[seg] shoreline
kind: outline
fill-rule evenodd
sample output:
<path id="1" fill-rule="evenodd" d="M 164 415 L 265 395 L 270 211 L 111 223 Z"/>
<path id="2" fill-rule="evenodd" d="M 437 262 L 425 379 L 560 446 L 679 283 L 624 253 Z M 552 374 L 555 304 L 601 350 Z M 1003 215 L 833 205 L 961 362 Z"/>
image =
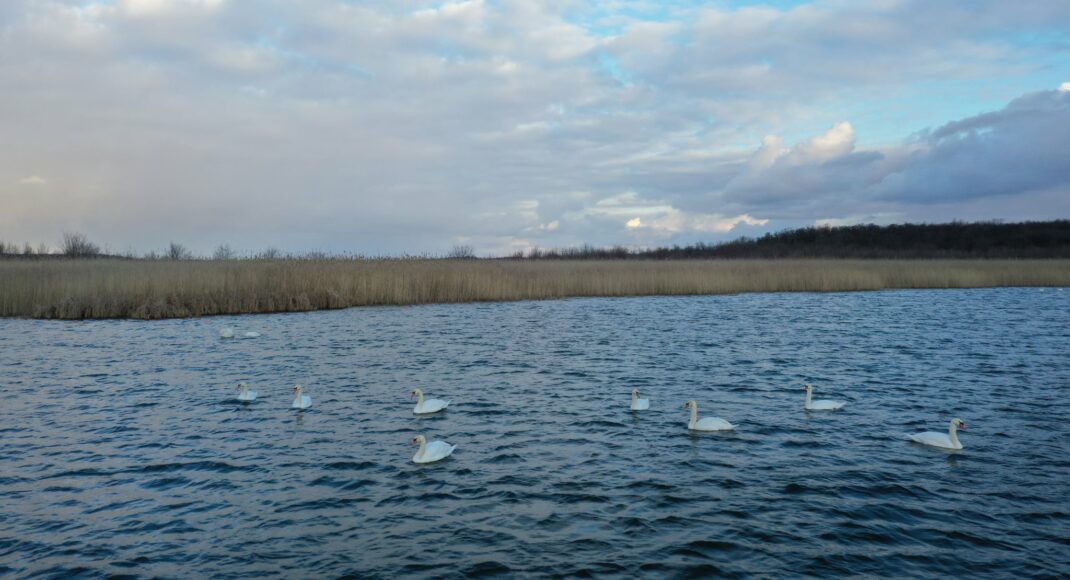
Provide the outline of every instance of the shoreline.
<path id="1" fill-rule="evenodd" d="M 582 297 L 627 297 L 792 292 L 832 292 L 921 289 L 1070 286 L 1070 260 L 876 260 L 815 258 L 811 259 L 722 260 L 564 260 L 542 261 L 481 260 L 254 260 L 201 261 L 86 260 L 0 261 L 0 317 L 75 320 L 102 319 L 161 319 L 227 315 L 315 311 L 354 307 L 537 300 Z"/>

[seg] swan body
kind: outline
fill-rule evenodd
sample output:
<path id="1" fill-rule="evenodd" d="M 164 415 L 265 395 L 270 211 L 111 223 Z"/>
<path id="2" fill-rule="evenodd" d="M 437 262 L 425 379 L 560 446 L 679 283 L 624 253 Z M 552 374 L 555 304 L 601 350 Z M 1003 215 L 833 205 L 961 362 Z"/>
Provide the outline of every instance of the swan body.
<path id="1" fill-rule="evenodd" d="M 252 331 L 247 331 L 241 335 L 243 339 L 244 338 L 256 338 L 261 336 L 262 335 L 258 332 Z"/>
<path id="2" fill-rule="evenodd" d="M 966 430 L 966 423 L 958 418 L 951 420 L 947 434 L 931 431 L 908 435 L 909 438 L 915 442 L 931 446 L 948 449 L 960 450 L 964 447 L 958 439 L 957 434 L 958 429 Z"/>
<path id="3" fill-rule="evenodd" d="M 630 409 L 634 411 L 646 410 L 649 409 L 649 399 L 639 398 L 639 389 L 633 389 L 631 397 L 631 402 Z"/>
<path id="4" fill-rule="evenodd" d="M 451 401 L 446 401 L 439 399 L 425 399 L 422 390 L 418 388 L 412 391 L 411 397 L 417 397 L 417 403 L 413 410 L 413 414 L 428 414 L 437 412 L 447 408 Z"/>
<path id="5" fill-rule="evenodd" d="M 239 390 L 238 400 L 244 402 L 251 402 L 256 400 L 257 396 L 257 392 L 249 390 L 248 385 L 242 382 L 238 384 L 238 392 Z"/>
<path id="6" fill-rule="evenodd" d="M 812 394 L 813 388 L 811 384 L 805 384 L 806 397 L 804 409 L 809 411 L 834 410 L 838 410 L 845 406 L 846 403 L 842 401 L 830 400 L 812 400 Z"/>
<path id="7" fill-rule="evenodd" d="M 220 329 L 219 334 L 220 338 L 225 339 L 229 339 L 234 338 L 234 331 L 233 327 L 226 326 Z"/>
<path id="8" fill-rule="evenodd" d="M 300 385 L 296 385 L 293 390 L 295 397 L 291 406 L 293 408 L 302 410 L 311 407 L 312 403 L 310 396 L 303 394 L 303 387 Z"/>
<path id="9" fill-rule="evenodd" d="M 689 408 L 691 412 L 688 427 L 689 430 L 698 431 L 715 431 L 734 430 L 734 426 L 724 419 L 717 417 L 707 417 L 700 419 L 698 418 L 697 403 L 692 400 L 685 403 L 684 407 Z"/>
<path id="10" fill-rule="evenodd" d="M 419 464 L 435 462 L 450 456 L 456 447 L 456 445 L 451 445 L 443 441 L 437 441 L 427 442 L 423 435 L 419 435 L 412 439 L 412 444 L 418 444 L 419 448 L 417 452 L 413 457 L 413 462 Z"/>

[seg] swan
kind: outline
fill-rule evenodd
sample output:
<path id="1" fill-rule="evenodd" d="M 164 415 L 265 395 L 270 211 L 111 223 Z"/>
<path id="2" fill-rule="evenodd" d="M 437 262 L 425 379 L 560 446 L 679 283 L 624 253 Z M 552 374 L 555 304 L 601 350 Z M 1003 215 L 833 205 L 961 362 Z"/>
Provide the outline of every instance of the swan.
<path id="1" fill-rule="evenodd" d="M 717 417 L 708 417 L 698 420 L 698 413 L 696 401 L 692 400 L 685 403 L 684 408 L 690 408 L 691 412 L 688 429 L 698 431 L 710 431 L 733 430 L 734 426 L 724 419 Z"/>
<path id="2" fill-rule="evenodd" d="M 262 335 L 258 332 L 252 331 L 247 331 L 240 336 L 243 338 L 256 338 L 261 336 Z"/>
<path id="3" fill-rule="evenodd" d="M 247 384 L 244 382 L 240 382 L 237 387 L 239 392 L 238 400 L 244 402 L 250 402 L 254 401 L 257 397 L 257 391 L 250 391 Z"/>
<path id="4" fill-rule="evenodd" d="M 292 404 L 292 408 L 299 409 L 306 409 L 311 407 L 312 402 L 310 396 L 303 394 L 303 387 L 300 385 L 296 385 L 293 390 L 295 397 Z"/>
<path id="5" fill-rule="evenodd" d="M 418 444 L 419 448 L 417 452 L 413 457 L 413 462 L 418 464 L 435 462 L 450 456 L 456 447 L 456 445 L 451 445 L 443 441 L 433 441 L 428 443 L 423 435 L 418 435 L 412 439 L 412 444 Z"/>
<path id="6" fill-rule="evenodd" d="M 451 401 L 445 401 L 438 399 L 429 399 L 425 400 L 422 390 L 418 388 L 411 391 L 411 397 L 417 397 L 417 403 L 413 410 L 414 414 L 428 414 L 437 412 L 443 410 L 449 405 Z"/>
<path id="7" fill-rule="evenodd" d="M 828 400 L 820 400 L 812 401 L 812 392 L 813 388 L 811 384 L 805 384 L 806 397 L 804 409 L 809 411 L 812 410 L 816 411 L 825 410 L 838 410 L 845 406 L 846 403 L 842 401 Z"/>
<path id="8" fill-rule="evenodd" d="M 908 437 L 915 442 L 927 445 L 948 449 L 959 450 L 963 449 L 963 446 L 958 439 L 957 434 L 958 429 L 966 430 L 966 423 L 958 418 L 950 420 L 949 429 L 947 434 L 929 431 L 915 434 L 909 434 Z"/>
<path id="9" fill-rule="evenodd" d="M 645 410 L 649 409 L 649 399 L 643 399 L 639 398 L 639 389 L 633 389 L 631 396 L 631 403 L 630 408 L 634 411 Z"/>
<path id="10" fill-rule="evenodd" d="M 219 334 L 220 338 L 225 339 L 229 339 L 234 338 L 234 331 L 233 327 L 228 326 L 220 329 Z"/>

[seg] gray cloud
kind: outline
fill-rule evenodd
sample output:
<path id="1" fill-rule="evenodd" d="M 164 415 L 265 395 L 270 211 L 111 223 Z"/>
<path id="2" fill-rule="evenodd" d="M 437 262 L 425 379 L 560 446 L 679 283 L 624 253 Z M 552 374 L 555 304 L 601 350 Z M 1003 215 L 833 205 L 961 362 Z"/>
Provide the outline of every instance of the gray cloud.
<path id="1" fill-rule="evenodd" d="M 249 250 L 265 247 L 391 252 L 441 250 L 461 241 L 495 253 L 529 245 L 650 244 L 720 239 L 824 219 L 1017 217 L 1025 195 L 1050 213 L 1067 210 L 1052 191 L 1066 190 L 1066 94 L 1029 94 L 1000 111 L 948 124 L 900 146 L 859 145 L 864 128 L 840 113 L 843 93 L 866 94 L 920 83 L 986 77 L 1012 79 L 1042 67 L 1043 57 L 1064 49 L 1005 40 L 1070 18 L 1065 2 L 981 3 L 969 11 L 907 2 L 873 4 L 820 2 L 781 12 L 774 9 L 644 8 L 659 21 L 624 16 L 609 5 L 562 2 L 250 2 L 239 0 L 117 0 L 113 2 L 14 0 L 0 5 L 0 236 L 7 241 L 54 241 L 63 229 L 77 229 L 114 248 L 160 248 L 173 238 L 205 253 L 218 242 Z M 773 138 L 754 150 L 764 134 L 797 135 L 844 120 L 848 125 L 790 144 Z"/>

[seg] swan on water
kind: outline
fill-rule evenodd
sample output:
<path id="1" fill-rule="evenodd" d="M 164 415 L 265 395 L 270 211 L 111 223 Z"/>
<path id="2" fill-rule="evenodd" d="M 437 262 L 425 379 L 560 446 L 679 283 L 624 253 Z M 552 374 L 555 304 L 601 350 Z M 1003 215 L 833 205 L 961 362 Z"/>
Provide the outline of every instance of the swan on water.
<path id="1" fill-rule="evenodd" d="M 690 430 L 701 431 L 712 431 L 733 430 L 734 426 L 724 419 L 717 417 L 709 417 L 698 419 L 698 411 L 696 402 L 693 399 L 684 404 L 684 408 L 689 408 L 691 412 L 688 427 Z"/>
<path id="2" fill-rule="evenodd" d="M 824 410 L 837 410 L 842 408 L 846 403 L 842 401 L 830 400 L 812 400 L 812 394 L 813 388 L 811 384 L 806 384 L 805 387 L 806 396 L 804 409 L 817 411 Z"/>
<path id="3" fill-rule="evenodd" d="M 220 338 L 225 339 L 229 339 L 234 338 L 234 328 L 229 326 L 225 326 L 219 330 L 219 334 Z"/>
<path id="4" fill-rule="evenodd" d="M 421 389 L 417 388 L 411 392 L 411 397 L 417 398 L 417 403 L 413 410 L 414 414 L 428 414 L 437 412 L 443 410 L 449 405 L 451 401 L 444 401 L 440 399 L 425 399 Z"/>
<path id="5" fill-rule="evenodd" d="M 255 401 L 257 397 L 257 392 L 249 390 L 248 385 L 244 382 L 240 382 L 237 387 L 237 389 L 239 392 L 238 401 L 249 402 Z"/>
<path id="6" fill-rule="evenodd" d="M 960 442 L 957 436 L 957 430 L 960 429 L 966 430 L 966 423 L 960 419 L 955 418 L 950 421 L 948 433 L 947 434 L 929 431 L 915 434 L 909 434 L 908 437 L 915 442 L 936 447 L 948 449 L 959 450 L 963 449 L 963 445 Z"/>
<path id="7" fill-rule="evenodd" d="M 419 449 L 413 457 L 413 462 L 418 464 L 435 462 L 450 456 L 456 447 L 456 445 L 451 445 L 443 441 L 433 441 L 428 443 L 423 435 L 418 435 L 412 439 L 412 444 L 419 444 Z"/>
<path id="8" fill-rule="evenodd" d="M 248 332 L 244 332 L 241 336 L 243 338 L 256 338 L 261 336 L 262 335 L 258 332 L 252 331 L 246 331 Z"/>
<path id="9" fill-rule="evenodd" d="M 631 402 L 630 409 L 634 411 L 645 410 L 649 409 L 649 399 L 639 398 L 639 391 L 637 388 L 633 388 L 631 396 Z"/>
<path id="10" fill-rule="evenodd" d="M 300 385 L 296 385 L 293 390 L 295 397 L 292 404 L 292 408 L 297 409 L 306 409 L 310 407 L 312 403 L 310 396 L 303 394 L 304 388 Z"/>

